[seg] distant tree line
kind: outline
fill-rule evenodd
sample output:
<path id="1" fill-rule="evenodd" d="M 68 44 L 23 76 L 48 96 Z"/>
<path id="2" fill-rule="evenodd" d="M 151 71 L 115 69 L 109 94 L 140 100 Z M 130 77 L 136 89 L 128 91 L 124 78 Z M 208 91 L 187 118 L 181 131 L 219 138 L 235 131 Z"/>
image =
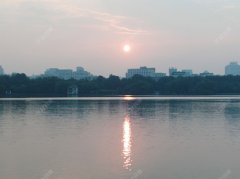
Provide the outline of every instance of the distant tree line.
<path id="1" fill-rule="evenodd" d="M 64 80 L 56 78 L 42 78 L 31 79 L 24 74 L 14 74 L 10 76 L 6 75 L 0 77 L 0 97 L 63 97 L 67 96 L 67 90 L 69 86 L 76 85 L 79 90 L 79 96 L 95 96 L 118 95 L 227 95 L 240 94 L 240 76 L 223 76 L 201 77 L 180 77 L 176 78 L 172 77 L 164 77 L 157 80 L 140 76 L 135 76 L 129 80 L 125 78 L 121 79 L 117 76 L 111 75 L 107 78 L 100 76 L 93 80 Z"/>

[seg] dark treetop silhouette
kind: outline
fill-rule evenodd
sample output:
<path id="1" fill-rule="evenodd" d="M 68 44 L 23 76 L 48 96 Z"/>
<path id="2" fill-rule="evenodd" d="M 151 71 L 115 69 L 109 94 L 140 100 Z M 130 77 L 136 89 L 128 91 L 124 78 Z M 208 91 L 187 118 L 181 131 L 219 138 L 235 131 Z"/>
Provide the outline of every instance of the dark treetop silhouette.
<path id="1" fill-rule="evenodd" d="M 24 74 L 15 74 L 10 76 L 6 75 L 0 77 L 0 96 L 3 97 L 62 97 L 67 96 L 68 87 L 73 85 L 78 87 L 78 96 L 93 96 L 116 95 L 187 95 L 217 95 L 240 94 L 240 76 L 223 76 L 201 77 L 181 77 L 177 78 L 169 77 L 164 77 L 157 80 L 140 76 L 135 76 L 130 79 L 121 79 L 117 76 L 111 75 L 107 78 L 100 76 L 92 80 L 64 80 L 56 78 L 42 78 L 30 79 Z"/>

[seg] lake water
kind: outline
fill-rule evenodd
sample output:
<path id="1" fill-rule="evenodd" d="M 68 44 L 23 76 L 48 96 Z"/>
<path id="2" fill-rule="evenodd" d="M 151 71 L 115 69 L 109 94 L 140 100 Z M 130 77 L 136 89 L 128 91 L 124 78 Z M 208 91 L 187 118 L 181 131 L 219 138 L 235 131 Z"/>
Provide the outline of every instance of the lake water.
<path id="1" fill-rule="evenodd" d="M 0 100 L 0 179 L 7 179 L 235 179 L 240 178 L 240 97 L 234 97 L 157 97 L 144 97 L 140 98 L 128 97 L 116 97 L 114 98 L 91 98 L 35 99 L 16 99 Z"/>

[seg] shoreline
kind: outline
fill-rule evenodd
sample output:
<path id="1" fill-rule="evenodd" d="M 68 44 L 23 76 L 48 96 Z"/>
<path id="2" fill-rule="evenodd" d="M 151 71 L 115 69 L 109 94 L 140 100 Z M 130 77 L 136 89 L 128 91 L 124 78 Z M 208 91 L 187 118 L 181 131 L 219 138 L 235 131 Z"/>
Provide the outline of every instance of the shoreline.
<path id="1" fill-rule="evenodd" d="M 27 100 L 31 101 L 34 100 L 38 101 L 45 100 L 77 100 L 81 101 L 88 100 L 92 100 L 92 101 L 96 100 L 100 100 L 104 101 L 109 100 L 127 101 L 142 100 L 222 100 L 224 99 L 229 100 L 233 99 L 240 100 L 240 95 L 164 95 L 166 96 L 160 95 L 118 95 L 116 96 L 99 96 L 71 97 L 3 97 L 5 98 L 0 97 L 0 101 L 8 101 L 17 100 L 15 101 Z"/>

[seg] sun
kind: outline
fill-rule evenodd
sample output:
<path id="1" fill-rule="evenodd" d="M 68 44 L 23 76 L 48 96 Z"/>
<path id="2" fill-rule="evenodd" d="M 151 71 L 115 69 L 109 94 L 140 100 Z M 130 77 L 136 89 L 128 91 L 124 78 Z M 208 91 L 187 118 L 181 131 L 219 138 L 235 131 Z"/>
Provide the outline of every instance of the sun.
<path id="1" fill-rule="evenodd" d="M 129 53 L 131 50 L 131 46 L 129 44 L 125 44 L 123 47 L 123 51 L 126 53 Z"/>

